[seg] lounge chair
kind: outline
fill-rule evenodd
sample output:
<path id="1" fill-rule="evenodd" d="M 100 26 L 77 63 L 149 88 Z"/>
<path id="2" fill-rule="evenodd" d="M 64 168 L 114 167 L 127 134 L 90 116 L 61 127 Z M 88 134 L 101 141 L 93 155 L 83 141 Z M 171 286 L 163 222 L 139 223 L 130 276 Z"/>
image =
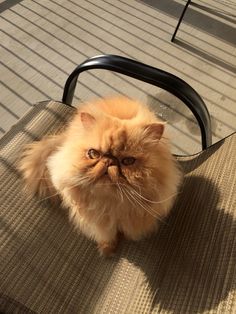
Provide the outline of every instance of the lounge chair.
<path id="1" fill-rule="evenodd" d="M 128 313 L 236 313 L 236 181 L 236 137 L 235 133 L 215 144 L 211 145 L 211 130 L 209 113 L 200 96 L 184 81 L 171 74 L 123 57 L 109 55 L 91 58 L 76 68 L 66 83 L 62 102 L 48 101 L 36 104 L 0 141 L 0 185 L 1 195 L 0 206 L 1 222 L 0 257 L 0 313 L 86 313 Z M 76 231 L 69 222 L 66 211 L 60 208 L 52 208 L 48 202 L 29 197 L 23 189 L 21 178 L 16 166 L 23 146 L 50 133 L 58 132 L 74 114 L 75 109 L 71 104 L 78 75 L 83 71 L 90 70 L 96 68 L 110 70 L 124 74 L 165 89 L 181 99 L 192 111 L 200 125 L 203 150 L 197 154 L 183 157 L 176 156 L 185 174 L 182 190 L 170 215 L 162 225 L 157 234 L 140 242 L 122 241 L 115 256 L 108 259 L 99 256 L 95 244 Z"/>

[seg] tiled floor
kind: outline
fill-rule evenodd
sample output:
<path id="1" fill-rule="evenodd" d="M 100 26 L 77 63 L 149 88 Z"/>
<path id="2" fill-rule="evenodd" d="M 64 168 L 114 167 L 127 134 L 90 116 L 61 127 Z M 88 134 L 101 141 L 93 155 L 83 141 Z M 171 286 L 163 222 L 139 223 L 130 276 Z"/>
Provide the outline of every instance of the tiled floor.
<path id="1" fill-rule="evenodd" d="M 179 30 L 175 43 L 171 43 L 170 39 L 185 2 L 178 0 L 118 0 L 52 0 L 48 1 L 34 0 L 0 0 L 0 135 L 4 134 L 34 103 L 47 99 L 61 100 L 64 83 L 69 74 L 76 66 L 87 58 L 100 54 L 116 54 L 132 58 L 173 73 L 185 80 L 197 90 L 206 103 L 211 114 L 214 142 L 236 130 L 236 0 L 196 0 L 189 8 Z M 112 94 L 121 93 L 148 103 L 154 106 L 161 116 L 168 120 L 174 152 L 191 153 L 200 150 L 200 139 L 198 129 L 192 121 L 190 112 L 178 101 L 163 91 L 141 82 L 102 70 L 96 70 L 82 74 L 77 88 L 75 101 L 86 100 Z"/>

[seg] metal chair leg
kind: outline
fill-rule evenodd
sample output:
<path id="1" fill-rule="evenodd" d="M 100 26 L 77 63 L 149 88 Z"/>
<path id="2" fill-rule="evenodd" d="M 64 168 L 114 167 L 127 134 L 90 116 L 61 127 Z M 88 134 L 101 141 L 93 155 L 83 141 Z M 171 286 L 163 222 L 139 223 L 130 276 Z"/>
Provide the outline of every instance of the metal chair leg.
<path id="1" fill-rule="evenodd" d="M 179 20 L 173 35 L 171 39 L 171 42 L 173 42 L 175 38 L 177 32 L 184 16 L 186 11 L 188 7 L 191 2 L 191 0 L 188 0 L 179 19 Z"/>

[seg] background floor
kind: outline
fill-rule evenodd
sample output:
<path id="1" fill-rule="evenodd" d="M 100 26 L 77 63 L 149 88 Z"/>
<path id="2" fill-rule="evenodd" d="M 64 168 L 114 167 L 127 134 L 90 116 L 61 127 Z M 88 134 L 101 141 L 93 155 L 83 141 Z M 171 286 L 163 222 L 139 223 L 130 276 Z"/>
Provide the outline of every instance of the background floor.
<path id="1" fill-rule="evenodd" d="M 170 40 L 185 2 L 177 0 L 121 0 L 117 1 L 113 0 L 43 0 L 0 0 L 0 137 L 34 104 L 45 99 L 61 100 L 64 83 L 72 70 L 87 58 L 100 54 L 116 54 L 132 58 L 173 73 L 185 80 L 202 96 L 208 107 L 212 118 L 212 125 L 215 142 L 236 130 L 236 0 L 196 0 L 188 9 L 173 44 Z M 102 70 L 96 70 L 82 74 L 76 92 L 75 104 L 77 102 L 119 93 L 138 99 L 154 107 L 157 113 L 168 122 L 173 145 L 173 153 L 193 153 L 201 149 L 199 131 L 192 119 L 192 115 L 182 104 L 169 94 L 147 84 Z"/>

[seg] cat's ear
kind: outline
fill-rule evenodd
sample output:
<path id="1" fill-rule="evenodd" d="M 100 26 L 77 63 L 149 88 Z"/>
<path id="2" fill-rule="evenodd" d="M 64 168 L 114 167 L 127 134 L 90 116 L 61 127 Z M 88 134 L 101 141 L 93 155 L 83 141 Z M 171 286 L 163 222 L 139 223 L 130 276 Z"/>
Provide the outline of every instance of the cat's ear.
<path id="1" fill-rule="evenodd" d="M 154 138 L 152 139 L 156 139 L 160 140 L 163 134 L 165 127 L 165 123 L 154 123 L 144 126 L 145 136 L 150 137 Z"/>
<path id="2" fill-rule="evenodd" d="M 91 128 L 95 123 L 96 121 L 94 117 L 90 114 L 86 112 L 80 112 L 80 119 L 85 129 Z"/>

